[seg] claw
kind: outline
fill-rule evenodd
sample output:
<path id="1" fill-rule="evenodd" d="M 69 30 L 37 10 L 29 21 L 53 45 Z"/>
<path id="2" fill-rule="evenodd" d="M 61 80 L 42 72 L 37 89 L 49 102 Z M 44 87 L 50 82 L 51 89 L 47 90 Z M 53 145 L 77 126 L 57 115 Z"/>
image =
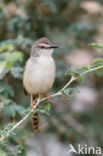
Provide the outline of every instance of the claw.
<path id="1" fill-rule="evenodd" d="M 35 103 L 33 100 L 33 96 L 31 94 L 31 102 L 30 103 L 32 109 Z"/>
<path id="2" fill-rule="evenodd" d="M 46 98 L 49 100 L 51 100 L 51 95 L 46 93 L 45 94 Z"/>
<path id="3" fill-rule="evenodd" d="M 33 108 L 33 107 L 35 103 L 36 102 L 31 102 L 31 108 Z"/>

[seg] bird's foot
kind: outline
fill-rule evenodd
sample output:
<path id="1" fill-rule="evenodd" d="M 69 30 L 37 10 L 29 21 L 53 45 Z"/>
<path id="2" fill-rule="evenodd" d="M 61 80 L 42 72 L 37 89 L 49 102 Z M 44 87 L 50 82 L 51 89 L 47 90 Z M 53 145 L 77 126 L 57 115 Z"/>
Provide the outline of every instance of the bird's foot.
<path id="1" fill-rule="evenodd" d="M 31 104 L 31 108 L 33 108 L 33 107 L 35 103 L 35 102 L 32 101 Z"/>
<path id="2" fill-rule="evenodd" d="M 51 99 L 51 95 L 47 93 L 45 93 L 46 98 L 50 101 Z"/>

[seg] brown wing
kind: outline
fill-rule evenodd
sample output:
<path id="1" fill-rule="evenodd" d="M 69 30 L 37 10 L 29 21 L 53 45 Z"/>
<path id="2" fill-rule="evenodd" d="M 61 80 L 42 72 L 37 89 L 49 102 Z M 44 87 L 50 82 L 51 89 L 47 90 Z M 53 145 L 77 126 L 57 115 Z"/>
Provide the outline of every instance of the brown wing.
<path id="1" fill-rule="evenodd" d="M 25 88 L 24 89 L 24 84 L 23 86 L 24 94 L 27 95 L 27 92 Z M 26 66 L 25 64 L 23 75 L 24 75 L 25 70 Z"/>
<path id="2" fill-rule="evenodd" d="M 27 92 L 23 86 L 24 92 L 24 94 L 27 95 Z"/>

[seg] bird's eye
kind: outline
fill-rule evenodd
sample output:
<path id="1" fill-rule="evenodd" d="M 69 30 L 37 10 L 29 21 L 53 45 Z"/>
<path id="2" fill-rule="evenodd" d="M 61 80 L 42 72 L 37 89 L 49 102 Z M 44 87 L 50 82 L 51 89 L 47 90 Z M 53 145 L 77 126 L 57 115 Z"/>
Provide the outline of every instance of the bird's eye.
<path id="1" fill-rule="evenodd" d="M 44 49 L 45 49 L 45 46 L 42 46 L 39 48 Z"/>

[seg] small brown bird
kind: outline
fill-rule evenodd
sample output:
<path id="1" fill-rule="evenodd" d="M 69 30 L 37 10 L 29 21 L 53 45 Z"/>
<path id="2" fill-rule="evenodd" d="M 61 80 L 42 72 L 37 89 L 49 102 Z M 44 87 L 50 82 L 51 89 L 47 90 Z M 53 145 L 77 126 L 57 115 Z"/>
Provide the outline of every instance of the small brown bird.
<path id="1" fill-rule="evenodd" d="M 58 48 L 58 47 L 52 44 L 49 39 L 48 39 L 44 37 L 42 38 L 41 38 L 35 42 L 31 49 L 31 52 L 30 57 L 27 62 L 25 68 L 23 76 L 23 84 L 26 91 L 28 93 L 31 95 L 31 107 L 35 106 L 34 105 L 34 97 L 43 93 L 47 93 L 48 90 L 52 87 L 55 77 L 56 68 L 54 60 L 52 56 L 53 50 L 54 48 Z M 36 113 L 32 116 L 32 121 L 34 129 L 37 131 L 39 130 L 39 115 L 40 114 Z"/>

